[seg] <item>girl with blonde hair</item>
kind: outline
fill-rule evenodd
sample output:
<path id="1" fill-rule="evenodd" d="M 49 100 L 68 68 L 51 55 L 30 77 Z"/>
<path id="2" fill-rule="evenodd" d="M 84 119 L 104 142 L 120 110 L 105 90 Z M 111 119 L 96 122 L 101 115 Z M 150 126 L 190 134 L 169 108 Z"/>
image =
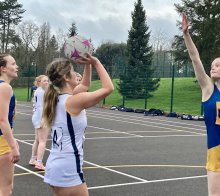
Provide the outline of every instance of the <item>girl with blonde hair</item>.
<path id="1" fill-rule="evenodd" d="M 34 102 L 34 106 L 32 118 L 32 123 L 35 129 L 35 139 L 34 143 L 32 147 L 32 153 L 31 158 L 29 162 L 30 165 L 34 165 L 36 169 L 42 170 L 46 169 L 45 168 L 43 164 L 43 158 L 47 141 L 49 129 L 42 124 L 43 101 L 44 93 L 48 86 L 48 77 L 45 75 L 41 75 L 36 78 L 36 82 L 37 88 L 35 92 L 34 91 L 34 96 L 33 100 Z"/>

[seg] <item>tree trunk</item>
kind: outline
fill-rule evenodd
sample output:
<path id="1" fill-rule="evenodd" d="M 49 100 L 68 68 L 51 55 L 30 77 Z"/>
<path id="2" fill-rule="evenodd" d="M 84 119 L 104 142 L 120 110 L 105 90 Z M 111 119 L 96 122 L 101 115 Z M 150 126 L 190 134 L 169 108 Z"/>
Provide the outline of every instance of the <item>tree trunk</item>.
<path id="1" fill-rule="evenodd" d="M 5 23 L 5 18 L 3 24 L 3 29 L 2 42 L 2 53 L 6 52 L 5 51 L 5 47 L 4 49 L 5 45 L 5 31 L 6 27 L 5 29 L 6 24 Z"/>
<path id="2" fill-rule="evenodd" d="M 8 18 L 7 29 L 7 36 L 5 42 L 5 51 L 7 51 L 8 44 L 9 42 L 8 37 L 9 39 L 9 35 L 10 23 L 10 17 L 8 14 Z"/>

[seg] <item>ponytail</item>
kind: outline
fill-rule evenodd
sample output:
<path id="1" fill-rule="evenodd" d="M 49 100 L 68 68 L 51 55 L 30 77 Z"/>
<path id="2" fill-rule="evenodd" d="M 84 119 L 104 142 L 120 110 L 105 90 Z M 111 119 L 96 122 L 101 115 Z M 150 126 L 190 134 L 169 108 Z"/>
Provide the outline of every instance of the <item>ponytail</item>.
<path id="1" fill-rule="evenodd" d="M 50 84 L 46 91 L 44 95 L 44 100 L 43 115 L 43 119 L 46 126 L 51 127 L 52 124 L 55 116 L 56 114 L 56 108 L 58 100 L 58 95 L 59 95 L 57 91 L 52 84 Z"/>
<path id="2" fill-rule="evenodd" d="M 42 115 L 44 122 L 46 126 L 51 127 L 54 121 L 54 120 L 56 113 L 56 107 L 58 102 L 59 90 L 65 86 L 66 84 L 65 85 L 64 75 L 69 76 L 70 74 L 71 69 L 72 65 L 68 59 L 60 58 L 58 59 L 54 59 L 47 67 L 46 71 L 46 75 L 48 76 L 50 83 L 44 95 L 44 100 L 43 115 Z"/>

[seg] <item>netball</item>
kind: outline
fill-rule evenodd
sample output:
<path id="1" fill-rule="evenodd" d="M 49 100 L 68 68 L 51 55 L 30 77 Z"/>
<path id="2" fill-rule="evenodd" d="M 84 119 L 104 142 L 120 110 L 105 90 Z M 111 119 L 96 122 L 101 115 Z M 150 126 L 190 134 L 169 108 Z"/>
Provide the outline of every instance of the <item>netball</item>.
<path id="1" fill-rule="evenodd" d="M 65 41 L 64 48 L 64 53 L 66 57 L 71 59 L 74 60 L 75 60 L 81 56 L 85 56 L 85 52 L 86 53 L 92 54 L 93 47 L 90 41 L 90 40 L 78 35 L 76 35 L 69 38 Z"/>

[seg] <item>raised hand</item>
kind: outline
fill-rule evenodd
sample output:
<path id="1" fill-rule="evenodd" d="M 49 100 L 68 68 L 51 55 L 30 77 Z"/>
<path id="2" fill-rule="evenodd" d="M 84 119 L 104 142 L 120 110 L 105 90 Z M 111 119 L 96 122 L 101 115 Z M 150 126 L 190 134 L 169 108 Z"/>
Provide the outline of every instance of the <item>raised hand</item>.
<path id="1" fill-rule="evenodd" d="M 100 61 L 95 57 L 91 55 L 88 53 L 86 53 L 86 56 L 83 56 L 79 58 L 75 61 L 77 64 L 86 65 L 90 65 L 88 64 L 94 65 L 98 62 Z"/>
<path id="2" fill-rule="evenodd" d="M 183 33 L 187 33 L 188 32 L 188 28 L 189 24 L 187 17 L 185 13 L 182 13 L 182 29 Z"/>

